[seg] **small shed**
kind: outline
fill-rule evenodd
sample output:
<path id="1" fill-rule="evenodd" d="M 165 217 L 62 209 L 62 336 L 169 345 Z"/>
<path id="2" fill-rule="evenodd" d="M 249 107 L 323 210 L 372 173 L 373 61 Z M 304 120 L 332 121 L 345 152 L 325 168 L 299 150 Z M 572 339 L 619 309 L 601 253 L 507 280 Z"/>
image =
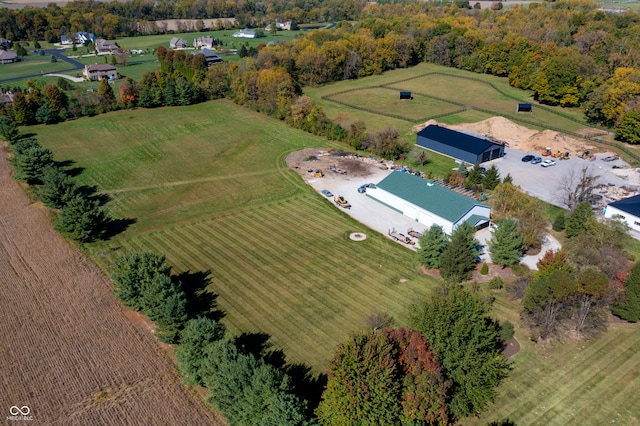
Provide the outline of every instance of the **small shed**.
<path id="1" fill-rule="evenodd" d="M 516 112 L 519 113 L 532 113 L 532 104 L 528 103 L 518 103 L 517 106 Z"/>
<path id="2" fill-rule="evenodd" d="M 413 98 L 410 91 L 400 91 L 399 99 L 402 100 L 412 100 Z"/>

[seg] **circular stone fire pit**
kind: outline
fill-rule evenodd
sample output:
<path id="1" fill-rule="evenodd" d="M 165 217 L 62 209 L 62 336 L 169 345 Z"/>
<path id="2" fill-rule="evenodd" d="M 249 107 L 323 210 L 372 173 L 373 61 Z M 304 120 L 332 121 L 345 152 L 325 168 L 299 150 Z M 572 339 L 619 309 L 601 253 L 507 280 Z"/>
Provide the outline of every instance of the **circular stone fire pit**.
<path id="1" fill-rule="evenodd" d="M 357 232 L 355 233 L 351 233 L 349 236 L 350 239 L 354 241 L 362 241 L 366 239 L 367 238 L 366 234 Z"/>

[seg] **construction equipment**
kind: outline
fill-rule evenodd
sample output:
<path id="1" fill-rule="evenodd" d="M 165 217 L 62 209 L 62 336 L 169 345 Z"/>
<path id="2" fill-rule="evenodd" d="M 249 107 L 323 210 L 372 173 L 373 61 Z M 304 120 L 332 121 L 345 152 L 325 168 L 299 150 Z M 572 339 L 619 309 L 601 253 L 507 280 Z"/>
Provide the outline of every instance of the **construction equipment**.
<path id="1" fill-rule="evenodd" d="M 562 152 L 558 150 L 558 151 L 554 152 L 556 153 L 551 154 L 551 157 L 554 158 L 561 158 L 563 156 Z"/>
<path id="2" fill-rule="evenodd" d="M 335 203 L 339 206 L 346 209 L 350 209 L 352 207 L 351 206 L 343 196 L 339 196 L 334 198 Z"/>
<path id="3" fill-rule="evenodd" d="M 314 172 L 314 177 L 323 177 L 324 175 L 324 174 L 321 169 L 316 169 Z"/>
<path id="4" fill-rule="evenodd" d="M 568 160 L 570 158 L 570 154 L 569 152 L 565 152 L 558 158 L 561 160 Z"/>
<path id="5" fill-rule="evenodd" d="M 550 156 L 551 154 L 551 149 L 552 148 L 548 147 L 544 150 L 546 151 L 541 152 L 541 155 L 544 156 Z"/>

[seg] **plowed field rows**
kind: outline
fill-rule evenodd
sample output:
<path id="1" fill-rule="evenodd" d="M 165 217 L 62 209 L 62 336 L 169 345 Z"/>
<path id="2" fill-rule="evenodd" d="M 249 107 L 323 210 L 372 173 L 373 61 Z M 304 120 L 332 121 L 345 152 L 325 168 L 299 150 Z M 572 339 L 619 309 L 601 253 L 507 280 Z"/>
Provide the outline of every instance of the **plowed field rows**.
<path id="1" fill-rule="evenodd" d="M 0 412 L 3 417 L 11 415 L 11 406 L 28 407 L 34 424 L 121 425 L 189 425 L 223 424 L 203 406 L 199 398 L 190 395 L 180 382 L 175 365 L 161 346 L 143 326 L 132 324 L 111 293 L 110 284 L 97 267 L 53 231 L 45 210 L 30 202 L 23 189 L 10 178 L 10 170 L 4 152 L 0 152 L 0 342 Z"/>

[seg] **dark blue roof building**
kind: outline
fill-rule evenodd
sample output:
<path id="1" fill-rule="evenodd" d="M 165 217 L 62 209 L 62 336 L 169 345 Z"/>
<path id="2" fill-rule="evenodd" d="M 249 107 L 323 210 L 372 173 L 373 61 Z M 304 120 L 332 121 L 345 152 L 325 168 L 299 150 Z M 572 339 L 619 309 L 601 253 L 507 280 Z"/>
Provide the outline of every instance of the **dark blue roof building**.
<path id="1" fill-rule="evenodd" d="M 421 147 L 455 159 L 464 161 L 471 164 L 487 162 L 504 156 L 504 145 L 486 139 L 480 138 L 452 130 L 436 125 L 429 125 L 418 133 L 416 145 Z"/>

